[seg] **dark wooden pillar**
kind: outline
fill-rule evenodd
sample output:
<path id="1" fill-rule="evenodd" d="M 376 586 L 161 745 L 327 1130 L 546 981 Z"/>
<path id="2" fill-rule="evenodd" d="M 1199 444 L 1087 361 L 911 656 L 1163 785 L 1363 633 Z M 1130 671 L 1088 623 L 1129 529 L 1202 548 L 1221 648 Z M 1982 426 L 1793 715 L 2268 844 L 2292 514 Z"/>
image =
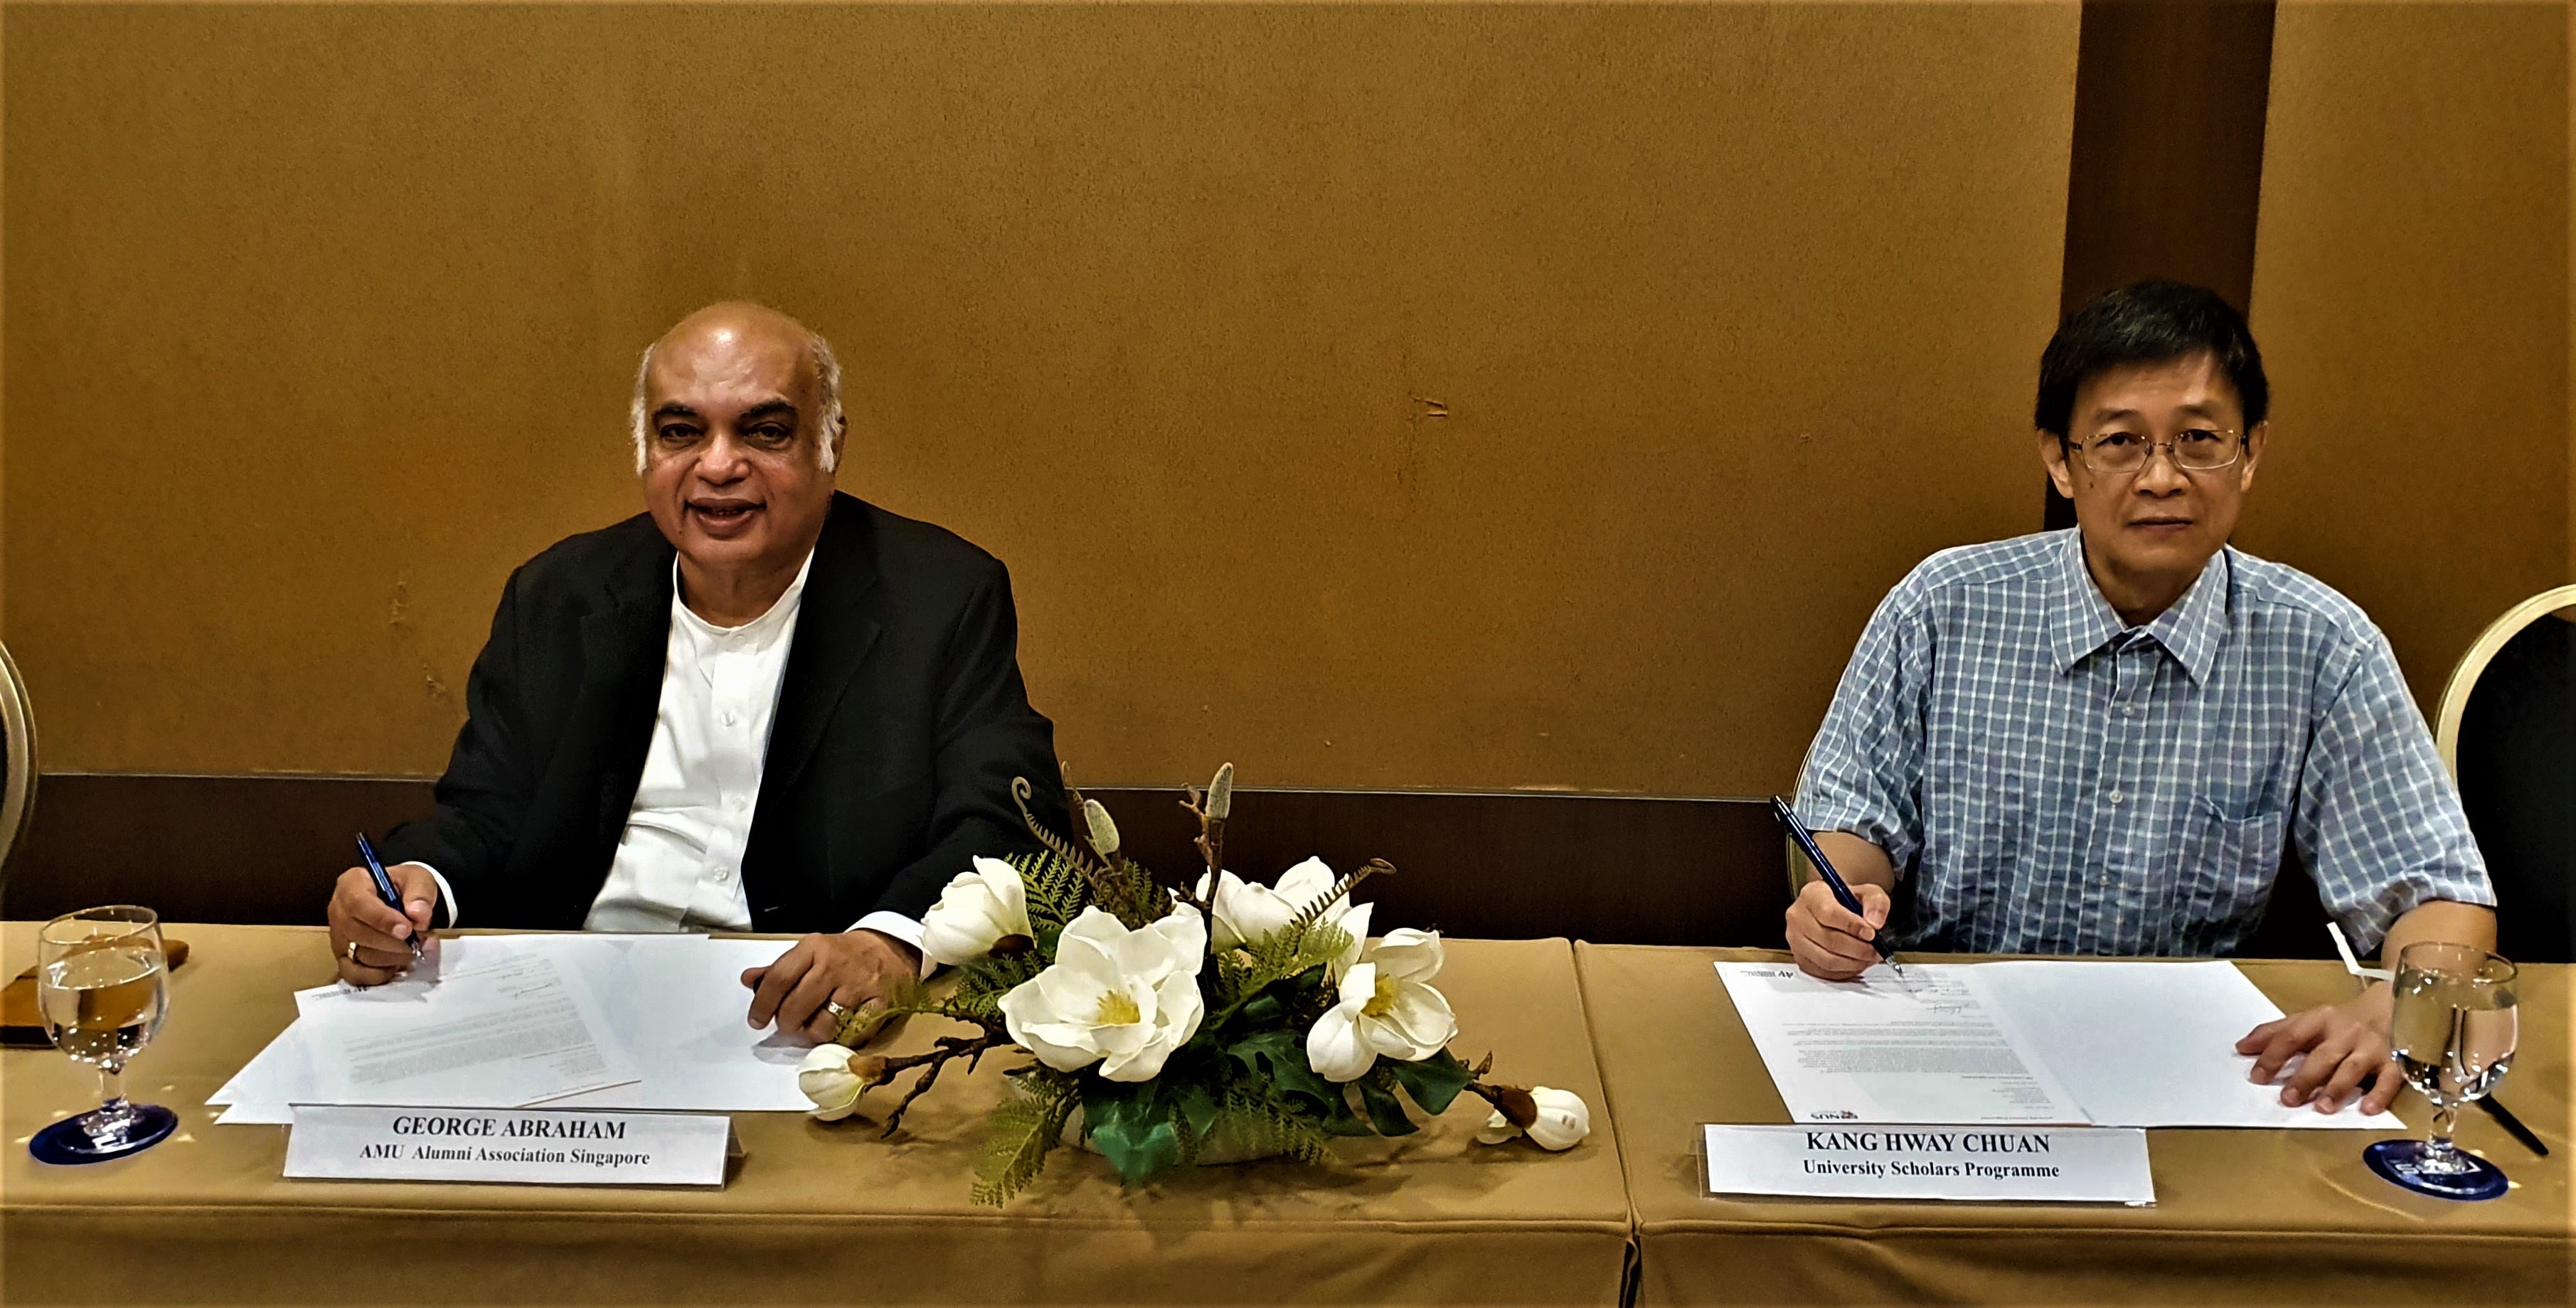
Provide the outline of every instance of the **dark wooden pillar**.
<path id="1" fill-rule="evenodd" d="M 2211 287 L 2243 311 L 2250 296 L 2274 12 L 2269 0 L 2087 0 L 2082 9 L 2061 297 L 2062 316 L 2099 293 L 2141 278 L 2162 275 Z M 2048 528 L 2073 525 L 2072 506 L 2043 483 Z"/>

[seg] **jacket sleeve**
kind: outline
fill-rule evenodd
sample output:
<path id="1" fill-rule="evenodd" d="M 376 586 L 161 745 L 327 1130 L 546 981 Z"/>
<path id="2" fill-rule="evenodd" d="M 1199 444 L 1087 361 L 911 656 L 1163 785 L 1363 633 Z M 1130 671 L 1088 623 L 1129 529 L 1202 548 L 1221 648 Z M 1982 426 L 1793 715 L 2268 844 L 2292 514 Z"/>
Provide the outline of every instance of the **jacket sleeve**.
<path id="1" fill-rule="evenodd" d="M 1022 819 L 1012 791 L 1014 778 L 1025 778 L 1031 787 L 1029 810 L 1053 831 L 1067 832 L 1061 776 L 1053 745 L 1051 721 L 1030 707 L 1016 657 L 1016 616 L 1006 570 L 996 562 L 988 579 L 971 593 L 946 644 L 936 708 L 934 767 L 937 789 L 927 854 L 895 872 L 874 909 L 919 919 L 973 856 L 1030 852 L 1039 848 Z"/>
<path id="2" fill-rule="evenodd" d="M 521 574 L 514 572 L 498 606 L 487 643 L 474 662 L 467 683 L 467 719 L 460 730 L 446 770 L 435 789 L 436 809 L 430 816 L 397 826 L 384 839 L 381 852 L 386 863 L 419 862 L 435 868 L 463 903 L 493 903 L 486 891 L 499 877 L 534 798 L 538 779 L 524 743 L 528 730 L 523 707 L 526 688 L 519 658 Z M 443 902 L 437 920 L 444 925 L 449 911 Z"/>

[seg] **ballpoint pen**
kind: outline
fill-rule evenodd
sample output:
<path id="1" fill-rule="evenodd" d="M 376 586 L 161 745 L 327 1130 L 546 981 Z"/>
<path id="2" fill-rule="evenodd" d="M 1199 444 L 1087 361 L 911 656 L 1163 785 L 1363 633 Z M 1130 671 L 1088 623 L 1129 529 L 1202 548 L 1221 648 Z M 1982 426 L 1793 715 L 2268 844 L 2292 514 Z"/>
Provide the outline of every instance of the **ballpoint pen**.
<path id="1" fill-rule="evenodd" d="M 357 845 L 379 896 L 385 904 L 398 914 L 408 917 L 398 891 L 365 834 L 361 831 L 357 836 Z M 413 959 L 417 961 L 423 956 L 423 946 L 419 931 L 415 928 L 408 942 Z"/>
<path id="2" fill-rule="evenodd" d="M 1784 798 L 1776 795 L 1770 799 L 1773 811 L 1825 882 L 1839 904 L 1854 915 L 1865 917 L 1864 909 L 1856 896 L 1815 842 L 1809 829 Z M 1871 942 L 1881 959 L 1897 969 L 1902 981 L 1902 969 L 1895 960 L 1883 929 L 1874 935 Z"/>
<path id="3" fill-rule="evenodd" d="M 2491 1095 L 2473 1101 L 2491 1116 L 2512 1136 L 2539 1156 L 2546 1157 L 2550 1152 L 2546 1145 L 2523 1123 Z"/>

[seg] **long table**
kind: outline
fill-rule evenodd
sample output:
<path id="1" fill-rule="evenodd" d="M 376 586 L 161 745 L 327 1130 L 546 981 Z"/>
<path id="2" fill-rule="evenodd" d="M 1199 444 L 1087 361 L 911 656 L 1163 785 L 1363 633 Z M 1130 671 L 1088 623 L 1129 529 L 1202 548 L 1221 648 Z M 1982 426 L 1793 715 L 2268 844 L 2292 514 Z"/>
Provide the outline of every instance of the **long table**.
<path id="1" fill-rule="evenodd" d="M 1698 1128 L 1701 1123 L 1785 1123 L 1791 1120 L 1711 965 L 1717 961 L 1787 961 L 1779 951 L 1576 945 L 1580 978 L 1630 1184 L 1641 1253 L 1640 1304 L 1996 1303 L 2497 1304 L 2569 1303 L 2569 1014 L 2566 967 L 2523 968 L 2521 1049 L 2499 1095 L 2554 1151 L 2537 1158 L 2477 1110 L 2461 1114 L 2459 1142 L 2500 1162 L 2516 1183 L 2506 1198 L 2461 1204 L 2404 1193 L 2368 1172 L 2359 1156 L 2366 1141 L 2415 1132 L 2393 1123 L 2384 1132 L 2159 1130 L 2148 1133 L 2157 1204 L 2151 1208 L 1770 1200 L 1706 1196 Z M 2333 963 L 2246 961 L 2242 970 L 2287 1012 L 2349 996 L 2353 981 Z M 2408 1091 L 2397 1111 L 2419 1129 L 2428 1107 Z"/>
<path id="2" fill-rule="evenodd" d="M 213 1125 L 203 1100 L 294 1017 L 293 991 L 331 979 L 328 943 L 315 928 L 170 926 L 195 952 L 171 980 L 172 1016 L 127 1074 L 132 1095 L 180 1111 L 179 1134 L 133 1159 L 68 1169 L 33 1163 L 24 1142 L 37 1127 L 94 1103 L 94 1076 L 50 1049 L 1 1051 L 0 1298 L 9 1303 L 1240 1303 L 1244 1302 L 1606 1304 L 1618 1301 L 1632 1234 L 1614 1126 L 1599 1115 L 1591 1140 L 1564 1155 L 1473 1142 L 1485 1112 L 1471 1097 L 1402 1140 L 1351 1142 L 1343 1164 L 1325 1169 L 1272 1163 L 1199 1169 L 1126 1190 L 1097 1156 L 1061 1150 L 1037 1186 L 1001 1211 L 968 1200 L 969 1163 L 1008 1060 L 989 1060 L 974 1077 L 945 1076 L 888 1141 L 866 1120 L 823 1125 L 798 1114 L 736 1114 L 744 1157 L 724 1190 L 627 1189 L 282 1180 L 285 1128 Z M 1439 982 L 1460 1016 L 1462 1050 L 1495 1053 L 1497 1074 L 1603 1098 L 1566 941 L 1456 941 Z M 0 943 L 0 964 L 12 975 L 31 961 L 32 925 L 11 923 Z M 924 1047 L 934 1032 L 918 1022 L 895 1047 Z"/>
<path id="3" fill-rule="evenodd" d="M 1576 1089 L 1594 1106 L 1594 1137 L 1566 1155 L 1472 1143 L 1482 1110 L 1467 1101 L 1405 1140 L 1349 1142 L 1338 1165 L 1211 1167 L 1123 1190 L 1099 1158 L 1066 1151 L 1031 1192 L 999 1212 L 968 1202 L 967 1168 L 1002 1065 L 943 1082 L 888 1140 L 865 1120 L 827 1126 L 794 1114 L 737 1114 L 745 1156 L 723 1191 L 285 1181 L 282 1127 L 213 1126 L 203 1100 L 294 1016 L 292 992 L 332 974 L 320 932 L 299 928 L 175 926 L 196 954 L 172 979 L 172 1021 L 128 1074 L 135 1095 L 181 1111 L 181 1134 L 137 1158 L 85 1168 L 43 1168 L 24 1152 L 35 1128 L 91 1103 L 93 1079 L 51 1050 L 0 1051 L 0 1299 L 9 1303 L 540 1302 L 585 1303 L 1592 1303 L 2154 1302 L 2565 1304 L 2569 1287 L 2568 970 L 2525 968 L 2523 1047 L 2502 1094 L 2557 1152 L 2535 1159 L 2479 1113 L 2463 1115 L 2461 1141 L 2504 1164 L 2518 1188 L 2492 1204 L 2454 1204 L 2403 1194 L 2361 1167 L 2361 1132 L 2153 1131 L 2149 1140 L 2159 1204 L 2150 1209 L 1756 1200 L 1705 1196 L 1695 1128 L 1702 1122 L 1787 1122 L 1787 1115 L 1710 965 L 1718 959 L 1778 960 L 1774 952 L 1452 940 L 1441 984 L 1460 1013 L 1462 1052 L 1494 1051 L 1501 1076 Z M 2287 1010 L 2349 994 L 2350 980 L 2329 964 L 2246 962 L 2246 973 Z M 0 967 L 26 966 L 31 925 L 0 929 Z M 922 1048 L 935 1031 L 916 1025 L 895 1047 Z M 2409 1095 L 2399 1110 L 2420 1127 L 2425 1108 Z"/>

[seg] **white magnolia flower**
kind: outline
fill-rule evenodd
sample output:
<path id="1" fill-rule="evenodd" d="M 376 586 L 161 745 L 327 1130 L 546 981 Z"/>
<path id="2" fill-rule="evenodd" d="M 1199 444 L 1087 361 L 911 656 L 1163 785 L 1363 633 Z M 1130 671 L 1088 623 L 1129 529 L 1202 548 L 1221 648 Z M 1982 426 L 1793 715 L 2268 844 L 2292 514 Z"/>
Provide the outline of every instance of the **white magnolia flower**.
<path id="1" fill-rule="evenodd" d="M 968 870 L 954 878 L 924 917 L 921 946 L 924 956 L 940 964 L 954 966 L 987 954 L 998 940 L 1008 935 L 1032 935 L 1025 899 L 1025 888 L 1018 871 L 1006 862 L 988 857 L 974 857 Z"/>
<path id="2" fill-rule="evenodd" d="M 1315 1072 L 1336 1083 L 1348 1083 L 1366 1074 L 1380 1055 L 1404 1061 L 1419 1061 L 1443 1049 L 1457 1033 L 1455 1017 L 1445 997 L 1428 983 L 1443 964 L 1442 948 L 1437 933 L 1401 927 L 1367 950 L 1341 975 L 1338 1003 L 1315 1022 L 1307 1039 L 1308 1062 Z"/>
<path id="3" fill-rule="evenodd" d="M 829 1122 L 846 1117 L 857 1110 L 867 1077 L 882 1067 L 882 1060 L 858 1055 L 846 1046 L 825 1043 L 810 1050 L 800 1064 L 797 1079 L 799 1089 L 815 1104 L 811 1116 Z"/>
<path id="4" fill-rule="evenodd" d="M 1533 1142 L 1551 1151 L 1561 1151 L 1572 1147 L 1587 1137 L 1590 1129 L 1590 1114 L 1585 1101 L 1573 1092 L 1538 1086 L 1529 1091 L 1537 1110 L 1536 1120 L 1525 1131 Z M 1513 1125 L 1502 1111 L 1495 1110 L 1479 1133 L 1478 1141 L 1488 1144 L 1500 1144 L 1524 1133 L 1522 1128 Z"/>
<path id="5" fill-rule="evenodd" d="M 1142 929 L 1130 930 L 1098 906 L 1087 908 L 1059 937 L 1055 963 L 999 1000 L 1009 1035 L 1050 1067 L 1069 1073 L 1099 1062 L 1102 1078 L 1135 1083 L 1157 1076 L 1170 1054 L 1194 1036 L 1205 1014 L 1197 979 L 1206 955 L 1206 926 L 1195 909 L 1177 904 L 1169 915 Z"/>
<path id="6" fill-rule="evenodd" d="M 1331 891 L 1339 879 L 1321 859 L 1311 857 L 1282 873 L 1274 887 L 1244 880 L 1229 871 L 1218 875 L 1211 904 L 1215 942 L 1219 948 L 1232 948 L 1280 931 L 1302 912 Z M 1336 900 L 1323 915 L 1326 919 L 1337 919 L 1351 910 L 1346 896 Z M 1203 873 L 1195 889 L 1204 900 L 1210 896 L 1209 878 Z"/>

